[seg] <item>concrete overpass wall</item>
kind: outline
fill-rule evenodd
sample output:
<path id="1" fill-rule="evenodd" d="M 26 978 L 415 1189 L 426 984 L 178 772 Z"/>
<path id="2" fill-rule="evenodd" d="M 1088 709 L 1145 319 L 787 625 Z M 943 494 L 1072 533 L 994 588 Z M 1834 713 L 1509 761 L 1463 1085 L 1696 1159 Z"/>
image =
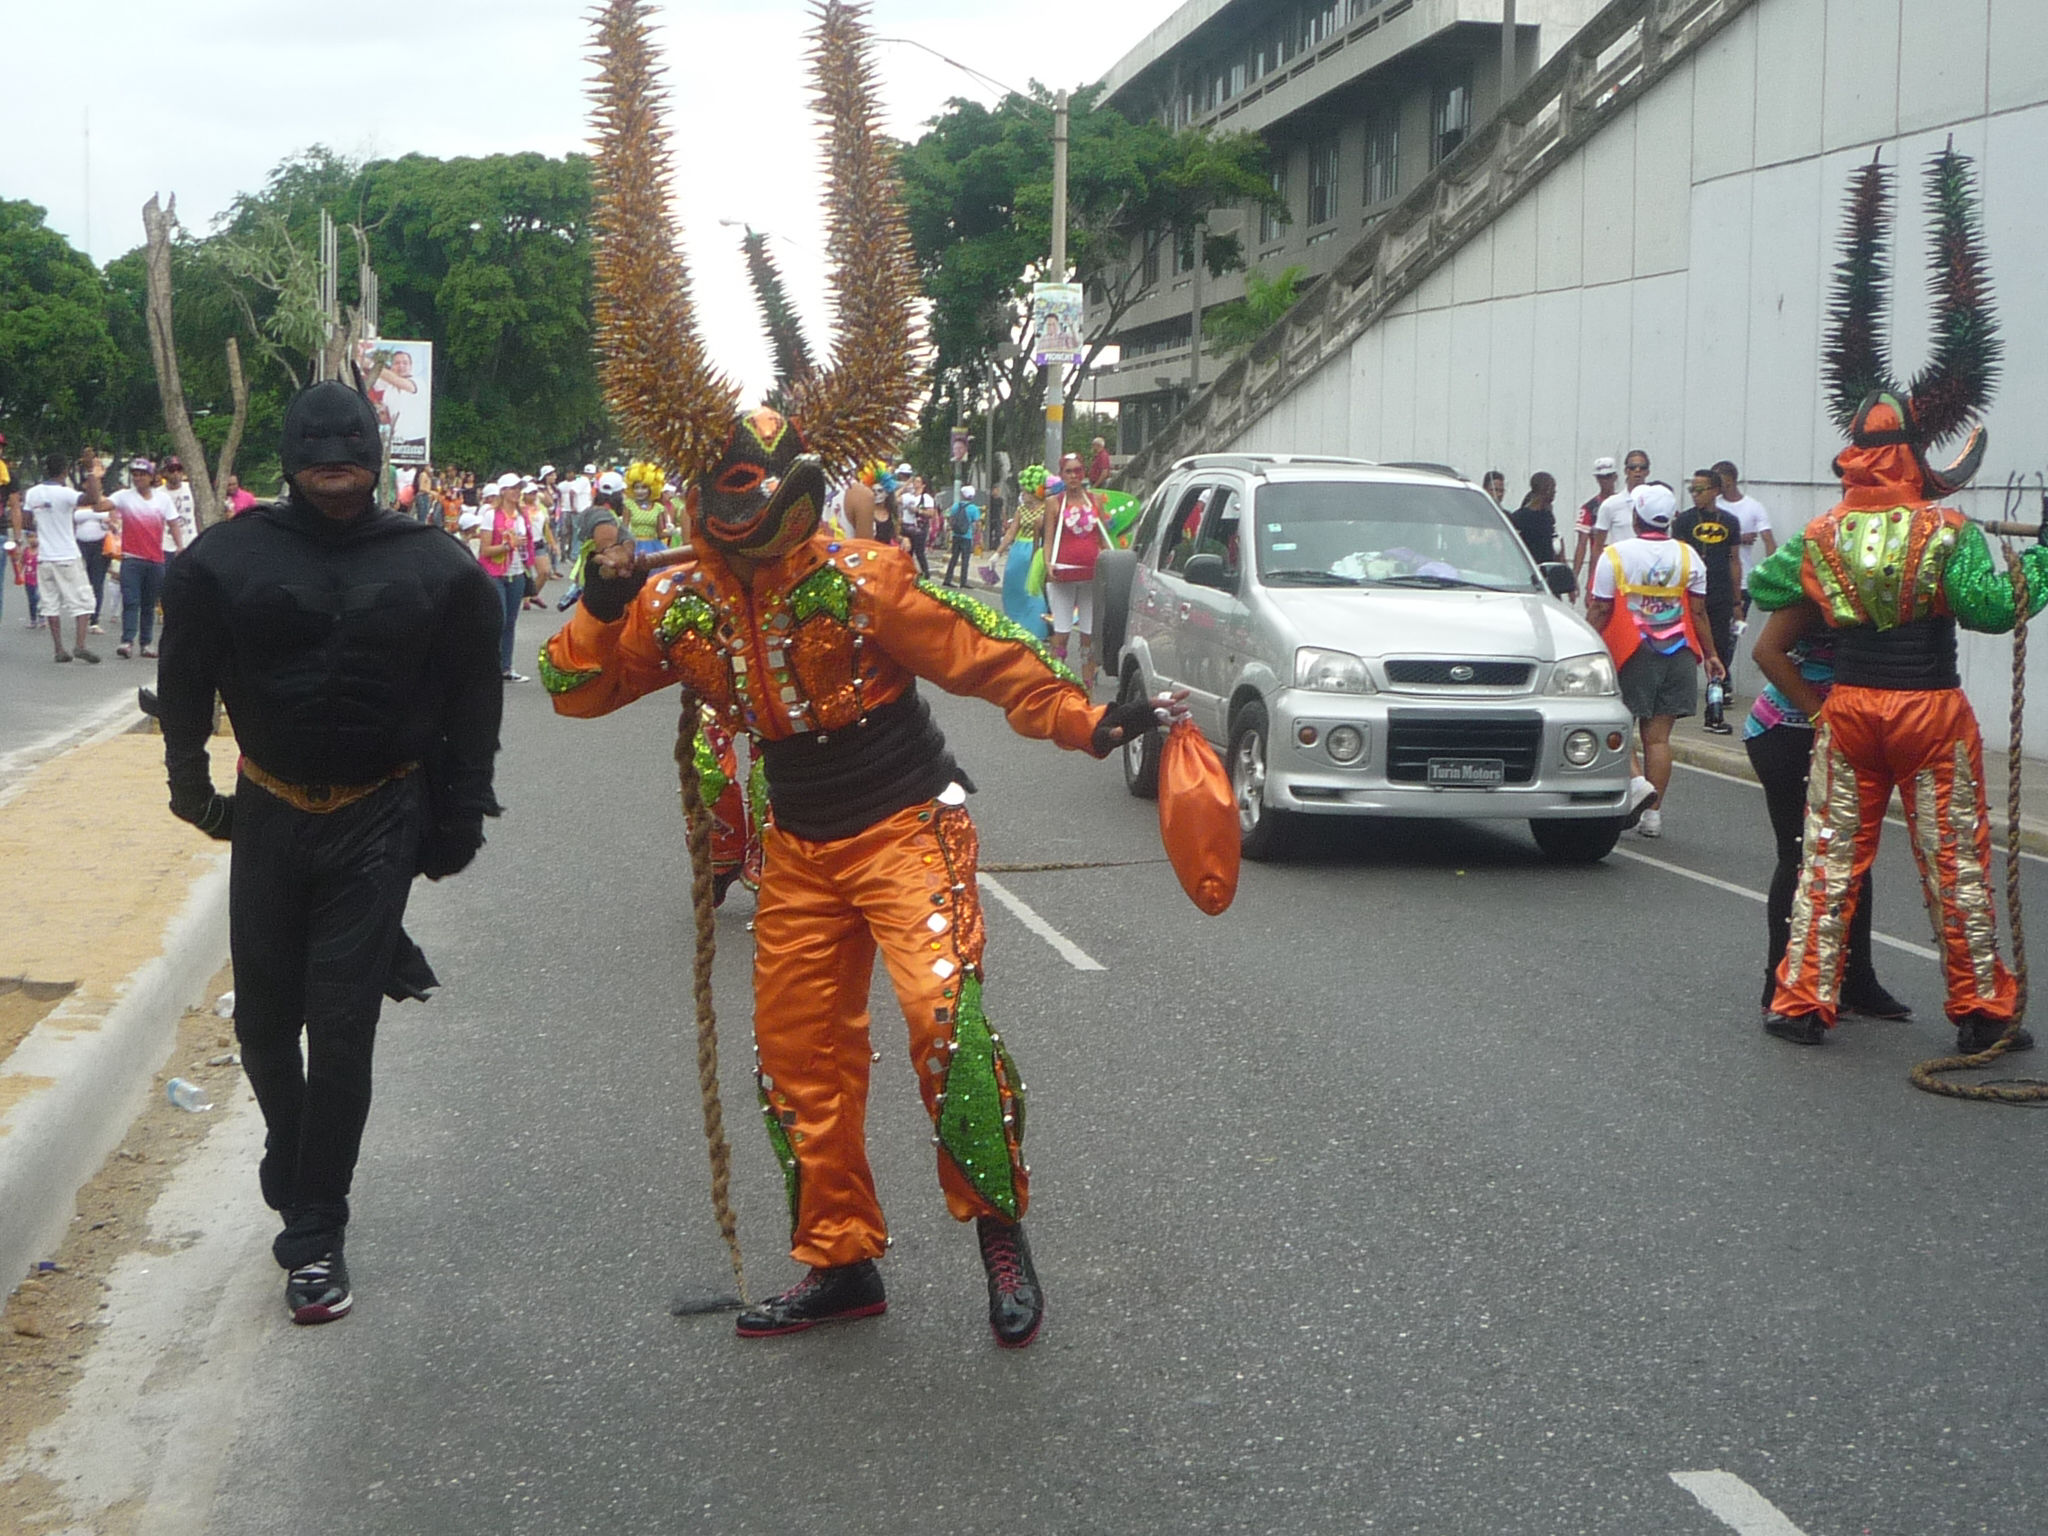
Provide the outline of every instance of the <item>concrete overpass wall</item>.
<path id="1" fill-rule="evenodd" d="M 1894 366 L 1907 377 L 1924 362 L 1930 323 L 1922 166 L 1949 137 L 1976 160 L 2007 364 L 1989 419 L 1990 453 L 1965 511 L 1994 518 L 2007 474 L 2048 472 L 2048 287 L 2037 275 L 2048 251 L 2048 9 L 2043 0 L 1759 0 L 1608 123 L 1340 353 L 1224 447 L 1447 461 L 1472 477 L 1497 466 L 1518 494 L 1533 469 L 1553 471 L 1573 504 L 1591 493 L 1590 461 L 1640 446 L 1674 485 L 1695 466 L 1731 457 L 1785 535 L 1836 499 L 1827 466 L 1840 440 L 1822 407 L 1818 357 L 1847 177 L 1878 148 L 1897 170 L 1892 335 Z M 2010 650 L 2004 640 L 1966 643 L 1965 682 L 1995 734 L 2005 714 Z M 2048 750 L 2048 662 L 2042 663 L 2029 712 L 2030 750 Z"/>

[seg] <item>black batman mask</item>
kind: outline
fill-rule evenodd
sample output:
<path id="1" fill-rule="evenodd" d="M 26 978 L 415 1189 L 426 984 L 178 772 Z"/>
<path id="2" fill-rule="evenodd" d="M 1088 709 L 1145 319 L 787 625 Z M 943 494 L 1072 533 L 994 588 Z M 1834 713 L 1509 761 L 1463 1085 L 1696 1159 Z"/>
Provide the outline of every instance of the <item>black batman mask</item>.
<path id="1" fill-rule="evenodd" d="M 306 467 L 327 464 L 357 464 L 377 473 L 382 464 L 382 448 L 375 411 L 366 396 L 342 383 L 330 380 L 314 384 L 300 393 L 290 403 L 284 420 L 280 457 L 283 474 L 289 480 Z"/>

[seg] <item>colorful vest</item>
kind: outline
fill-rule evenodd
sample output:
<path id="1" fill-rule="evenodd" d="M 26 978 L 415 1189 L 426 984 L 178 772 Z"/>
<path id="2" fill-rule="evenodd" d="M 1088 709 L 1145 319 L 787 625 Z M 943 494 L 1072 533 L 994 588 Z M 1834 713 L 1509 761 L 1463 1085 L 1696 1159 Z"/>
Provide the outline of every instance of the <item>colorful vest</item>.
<path id="1" fill-rule="evenodd" d="M 1938 506 L 1900 507 L 1879 510 L 1838 507 L 1807 524 L 1802 585 L 1830 627 L 1840 629 L 1867 625 L 1884 630 L 1945 615 L 1949 610 L 1943 592 L 1945 570 L 1956 549 L 1963 518 L 1959 511 Z"/>
<path id="2" fill-rule="evenodd" d="M 1618 670 L 1645 642 L 1664 655 L 1689 647 L 1697 654 L 1704 654 L 1693 627 L 1688 591 L 1693 551 L 1683 541 L 1670 541 L 1680 560 L 1674 586 L 1629 582 L 1617 547 L 1609 545 L 1603 553 L 1611 565 L 1615 590 L 1614 606 L 1603 635 Z M 1651 599 L 1657 603 L 1657 611 L 1641 621 L 1629 598 Z"/>

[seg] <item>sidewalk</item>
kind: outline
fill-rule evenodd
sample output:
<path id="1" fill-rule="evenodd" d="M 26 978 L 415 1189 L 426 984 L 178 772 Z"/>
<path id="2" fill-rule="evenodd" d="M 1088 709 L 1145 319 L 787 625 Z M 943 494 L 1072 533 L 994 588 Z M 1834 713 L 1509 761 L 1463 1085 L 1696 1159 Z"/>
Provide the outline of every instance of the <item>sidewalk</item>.
<path id="1" fill-rule="evenodd" d="M 8 1289 L 63 1234 L 77 1189 L 118 1143 L 173 1039 L 178 1019 L 226 959 L 227 850 L 169 816 L 160 736 L 125 732 L 44 761 L 8 789 L 0 814 L 0 866 L 20 873 L 0 950 L 0 1290 Z M 232 788 L 234 745 L 224 739 L 213 752 L 217 782 Z"/>
<path id="2" fill-rule="evenodd" d="M 1740 720 L 1747 712 L 1747 699 L 1739 712 L 1730 714 L 1737 731 L 1725 737 L 1706 732 L 1698 715 L 1678 721 L 1672 739 L 1674 761 L 1754 782 L 1754 775 L 1742 743 Z M 2048 763 L 2029 757 L 2023 760 L 2020 845 L 2021 851 L 2048 857 Z M 1987 744 L 1984 754 L 1987 800 L 1992 810 L 1993 841 L 2003 848 L 2005 837 L 2009 757 L 2004 750 L 1994 750 Z"/>

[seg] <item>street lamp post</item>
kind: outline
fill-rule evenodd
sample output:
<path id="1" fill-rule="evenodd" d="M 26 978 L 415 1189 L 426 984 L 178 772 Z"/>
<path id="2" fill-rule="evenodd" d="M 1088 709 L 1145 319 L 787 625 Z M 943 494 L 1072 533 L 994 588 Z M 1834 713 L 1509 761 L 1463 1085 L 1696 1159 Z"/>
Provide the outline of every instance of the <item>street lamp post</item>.
<path id="1" fill-rule="evenodd" d="M 1056 94 L 1053 141 L 1053 194 L 1051 220 L 1051 252 L 1047 281 L 1064 283 L 1066 276 L 1067 172 L 1068 162 L 1068 93 L 1063 88 Z M 1063 451 L 1065 364 L 1057 358 L 1049 358 L 1045 370 L 1045 465 L 1049 474 L 1057 474 Z"/>

